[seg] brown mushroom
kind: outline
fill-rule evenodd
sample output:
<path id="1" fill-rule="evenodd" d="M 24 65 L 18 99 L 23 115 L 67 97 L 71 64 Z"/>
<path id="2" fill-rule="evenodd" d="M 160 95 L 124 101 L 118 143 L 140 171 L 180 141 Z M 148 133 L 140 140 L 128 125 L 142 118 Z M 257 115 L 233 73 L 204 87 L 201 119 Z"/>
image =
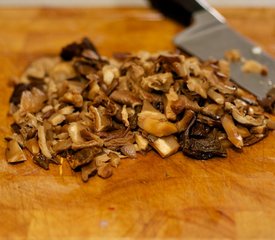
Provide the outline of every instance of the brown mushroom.
<path id="1" fill-rule="evenodd" d="M 177 152 L 180 146 L 175 136 L 166 136 L 168 137 L 163 137 L 159 138 L 150 144 L 163 158 L 170 156 L 173 154 Z"/>
<path id="2" fill-rule="evenodd" d="M 189 109 L 195 112 L 197 112 L 201 110 L 201 109 L 197 102 L 194 102 L 189 99 L 184 95 L 180 95 L 177 101 L 172 102 L 171 107 L 173 111 L 177 114 L 181 113 L 182 112 L 186 109 L 188 110 Z"/>
<path id="3" fill-rule="evenodd" d="M 6 151 L 6 158 L 9 163 L 15 163 L 20 162 L 28 160 L 27 159 L 23 151 L 16 140 L 12 139 L 13 140 L 8 141 Z"/>
<path id="4" fill-rule="evenodd" d="M 172 120 L 172 121 L 176 120 L 177 115 L 175 113 L 172 109 L 171 106 L 173 102 L 178 100 L 178 96 L 174 89 L 174 87 L 172 86 L 167 94 L 165 94 L 164 101 L 164 110 L 165 116 L 166 116 L 168 120 Z"/>
<path id="5" fill-rule="evenodd" d="M 243 146 L 244 145 L 242 136 L 239 133 L 237 128 L 234 123 L 232 118 L 229 114 L 226 114 L 221 118 L 221 122 L 224 129 L 227 134 L 228 138 L 233 145 L 238 148 L 242 148 Z"/>
<path id="6" fill-rule="evenodd" d="M 207 91 L 209 87 L 207 82 L 202 79 L 193 77 L 190 77 L 187 81 L 187 86 L 189 90 L 194 92 L 201 96 L 201 97 L 206 98 L 207 98 Z"/>
<path id="7" fill-rule="evenodd" d="M 173 82 L 173 77 L 171 73 L 169 72 L 167 73 L 161 73 L 146 77 L 143 78 L 141 82 L 141 85 L 144 90 L 148 91 L 155 90 L 164 92 L 168 92 Z"/>
<path id="8" fill-rule="evenodd" d="M 177 127 L 172 123 L 168 121 L 164 114 L 163 114 L 154 108 L 148 101 L 144 101 L 143 107 L 141 112 L 138 115 L 138 126 L 143 129 L 147 132 L 158 137 L 161 137 L 170 135 L 177 132 Z"/>
<path id="9" fill-rule="evenodd" d="M 129 107 L 131 107 L 133 108 L 137 106 L 142 105 L 142 101 L 134 94 L 126 90 L 116 90 L 110 95 L 110 99 L 111 99 L 116 102 L 120 104 L 124 104 Z"/>

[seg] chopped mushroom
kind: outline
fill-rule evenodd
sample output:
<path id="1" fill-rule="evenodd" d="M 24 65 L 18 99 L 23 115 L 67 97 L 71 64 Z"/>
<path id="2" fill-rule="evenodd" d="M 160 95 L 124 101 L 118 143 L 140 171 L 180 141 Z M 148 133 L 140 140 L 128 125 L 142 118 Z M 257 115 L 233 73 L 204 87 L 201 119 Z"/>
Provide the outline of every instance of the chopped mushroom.
<path id="1" fill-rule="evenodd" d="M 207 98 L 208 83 L 205 81 L 199 78 L 190 77 L 187 81 L 187 86 L 189 90 L 195 92 L 201 96 L 201 97 L 206 98 Z"/>
<path id="2" fill-rule="evenodd" d="M 27 159 L 23 151 L 16 140 L 10 140 L 9 142 L 8 140 L 6 151 L 6 158 L 9 163 L 15 163 L 20 162 L 28 160 Z"/>
<path id="3" fill-rule="evenodd" d="M 154 136 L 161 137 L 170 135 L 177 132 L 177 128 L 176 125 L 170 122 L 166 119 L 165 115 L 160 112 L 153 107 L 149 102 L 145 101 L 142 110 L 138 115 L 138 126 L 147 132 L 154 135 Z"/>
<path id="4" fill-rule="evenodd" d="M 151 144 L 152 147 L 164 158 L 169 156 L 177 152 L 180 146 L 175 136 L 166 136 L 168 137 L 163 137 L 159 138 L 152 143 Z"/>
<path id="5" fill-rule="evenodd" d="M 257 73 L 262 75 L 266 75 L 268 74 L 268 70 L 267 67 L 258 62 L 254 60 L 246 60 L 243 66 L 242 67 L 242 71 L 249 73 Z"/>
<path id="6" fill-rule="evenodd" d="M 134 94 L 126 90 L 115 90 L 110 96 L 111 99 L 116 102 L 121 104 L 125 104 L 126 106 L 131 107 L 133 108 L 137 106 L 142 105 L 142 101 Z"/>
<path id="7" fill-rule="evenodd" d="M 168 92 L 173 81 L 172 74 L 170 73 L 161 73 L 146 77 L 145 77 L 142 79 L 141 84 L 142 88 L 147 91 L 154 90 L 165 92 Z"/>
<path id="8" fill-rule="evenodd" d="M 42 153 L 44 156 L 50 159 L 52 156 L 50 151 L 47 145 L 46 135 L 44 126 L 42 125 L 38 127 L 38 143 Z"/>
<path id="9" fill-rule="evenodd" d="M 241 54 L 239 50 L 237 49 L 232 49 L 225 52 L 225 57 L 228 61 L 233 62 L 242 60 L 241 59 Z"/>
<path id="10" fill-rule="evenodd" d="M 228 138 L 233 145 L 238 148 L 242 148 L 243 146 L 244 145 L 242 136 L 240 135 L 236 126 L 235 125 L 231 116 L 227 114 L 225 114 L 221 119 L 222 125 L 224 129 L 227 134 Z"/>
<path id="11" fill-rule="evenodd" d="M 172 87 L 168 90 L 170 91 L 166 94 L 165 93 L 164 104 L 164 112 L 168 120 L 172 120 L 172 121 L 176 120 L 177 115 L 175 113 L 172 109 L 171 106 L 173 102 L 178 100 L 178 94 L 175 92 L 174 87 Z"/>
<path id="12" fill-rule="evenodd" d="M 84 38 L 79 42 L 75 42 L 64 47 L 58 57 L 37 59 L 13 83 L 14 89 L 10 99 L 10 113 L 15 121 L 11 126 L 13 134 L 7 138 L 6 158 L 8 162 L 18 162 L 27 160 L 24 153 L 26 149 L 36 165 L 48 170 L 51 164 L 61 164 L 65 159 L 74 171 L 81 170 L 82 180 L 86 182 L 90 177 L 97 175 L 103 178 L 110 177 L 123 158 L 136 158 L 139 153 L 144 154 L 153 149 L 162 157 L 167 157 L 179 151 L 190 157 L 197 159 L 208 159 L 214 157 L 227 157 L 226 149 L 234 146 L 240 149 L 244 146 L 249 146 L 263 139 L 270 131 L 275 129 L 274 120 L 263 111 L 275 113 L 275 88 L 271 89 L 266 98 L 259 102 L 255 96 L 240 88 L 230 80 L 229 62 L 243 60 L 237 50 L 231 50 L 225 54 L 227 60 L 217 60 L 201 61 L 197 58 L 185 56 L 179 53 L 162 52 L 154 54 L 143 52 L 136 54 L 120 54 L 113 58 L 108 58 L 100 55 L 93 44 L 88 38 Z M 259 63 L 247 61 L 244 65 L 245 71 L 267 74 L 267 69 Z"/>

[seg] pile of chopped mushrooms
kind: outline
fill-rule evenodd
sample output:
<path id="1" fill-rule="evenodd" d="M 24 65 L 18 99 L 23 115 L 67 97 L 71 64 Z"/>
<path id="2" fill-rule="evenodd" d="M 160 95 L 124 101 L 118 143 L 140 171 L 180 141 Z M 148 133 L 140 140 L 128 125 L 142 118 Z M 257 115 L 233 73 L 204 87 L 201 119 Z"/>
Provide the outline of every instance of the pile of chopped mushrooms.
<path id="1" fill-rule="evenodd" d="M 166 53 L 150 54 L 145 52 L 135 55 L 128 53 L 117 53 L 110 59 L 101 56 L 89 39 L 85 38 L 79 43 L 73 43 L 63 48 L 59 57 L 46 57 L 33 61 L 16 83 L 10 101 L 10 113 L 15 121 L 12 125 L 13 135 L 6 138 L 7 142 L 6 158 L 10 164 L 27 160 L 26 151 L 31 152 L 34 163 L 45 169 L 49 169 L 49 163 L 60 164 L 66 159 L 73 170 L 81 170 L 83 182 L 96 174 L 104 179 L 110 177 L 122 158 L 136 158 L 138 152 L 144 154 L 153 148 L 163 159 L 179 151 L 192 158 L 203 159 L 227 156 L 227 148 L 232 147 L 240 149 L 253 144 L 267 136 L 269 129 L 275 129 L 275 124 L 268 117 L 262 106 L 254 96 L 237 87 L 230 79 L 228 60 L 211 60 L 203 62 L 194 57 L 187 57 L 178 53 Z M 229 60 L 237 60 L 238 54 L 234 52 L 227 54 Z M 273 109 L 268 101 L 265 106 Z"/>

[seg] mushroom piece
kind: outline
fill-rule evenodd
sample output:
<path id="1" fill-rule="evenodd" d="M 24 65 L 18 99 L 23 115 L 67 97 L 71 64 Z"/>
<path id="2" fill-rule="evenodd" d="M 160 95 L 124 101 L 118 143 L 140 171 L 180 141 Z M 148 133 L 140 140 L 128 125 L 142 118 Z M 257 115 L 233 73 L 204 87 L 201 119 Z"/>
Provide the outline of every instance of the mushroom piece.
<path id="1" fill-rule="evenodd" d="M 98 153 L 102 152 L 102 148 L 97 147 L 93 147 L 91 148 L 86 148 L 82 149 L 74 154 L 68 156 L 67 159 L 72 169 L 76 169 L 77 167 L 82 166 L 91 162 Z"/>
<path id="2" fill-rule="evenodd" d="M 79 122 L 71 122 L 70 124 L 69 122 L 68 131 L 69 135 L 73 143 L 80 143 L 84 142 L 84 140 L 81 135 L 81 129 L 82 131 L 85 127 Z"/>
<path id="3" fill-rule="evenodd" d="M 102 69 L 103 76 L 103 80 L 105 84 L 109 85 L 113 82 L 114 78 L 118 78 L 120 75 L 119 70 L 116 66 L 110 65 L 105 65 Z"/>
<path id="4" fill-rule="evenodd" d="M 260 141 L 268 135 L 266 134 L 254 134 L 244 139 L 244 146 L 249 146 L 254 144 Z"/>
<path id="5" fill-rule="evenodd" d="M 201 97 L 206 99 L 207 97 L 207 91 L 209 87 L 207 82 L 199 78 L 191 77 L 187 80 L 187 86 L 189 90 L 194 92 L 201 96 Z"/>
<path id="6" fill-rule="evenodd" d="M 232 117 L 228 114 L 226 114 L 221 118 L 221 122 L 224 129 L 227 134 L 229 140 L 234 146 L 238 148 L 242 148 L 243 146 L 244 145 L 242 136 L 239 133 L 237 128 L 234 123 Z"/>
<path id="7" fill-rule="evenodd" d="M 77 92 L 69 91 L 70 92 L 66 92 L 61 99 L 62 102 L 63 100 L 63 102 L 72 104 L 76 107 L 82 107 L 83 103 L 83 98 L 81 94 Z"/>
<path id="8" fill-rule="evenodd" d="M 138 146 L 139 150 L 140 150 L 144 151 L 147 150 L 149 143 L 150 142 L 139 133 L 137 133 L 139 132 L 135 133 L 135 140 Z"/>
<path id="9" fill-rule="evenodd" d="M 93 121 L 94 119 L 94 127 L 97 132 L 104 131 L 111 127 L 112 125 L 112 121 L 111 117 L 106 115 L 105 113 L 107 109 L 101 106 L 100 106 L 97 108 L 93 106 L 90 106 L 89 109 L 89 115 L 88 115 Z"/>
<path id="10" fill-rule="evenodd" d="M 225 100 L 223 95 L 215 91 L 216 90 L 212 87 L 208 89 L 207 94 L 208 96 L 218 104 L 223 105 Z"/>
<path id="11" fill-rule="evenodd" d="M 196 136 L 195 135 L 191 136 L 191 133 L 196 126 L 196 117 L 194 117 L 187 128 L 185 132 L 182 133 L 180 137 L 181 141 L 181 145 L 183 153 L 190 157 L 201 160 L 206 160 L 216 156 L 221 157 L 226 157 L 227 153 L 218 137 L 218 135 L 216 131 L 205 131 L 206 129 L 205 128 L 203 132 L 205 135 Z"/>
<path id="12" fill-rule="evenodd" d="M 111 177 L 113 173 L 113 171 L 111 165 L 108 163 L 104 165 L 99 167 L 98 168 L 97 173 L 99 177 L 100 175 L 100 177 L 105 179 Z"/>
<path id="13" fill-rule="evenodd" d="M 247 128 L 240 125 L 236 125 L 238 133 L 244 138 L 249 137 L 251 134 L 249 130 Z"/>
<path id="14" fill-rule="evenodd" d="M 76 76 L 76 73 L 71 63 L 69 62 L 60 62 L 54 66 L 50 71 L 49 73 L 50 77 L 56 81 L 61 81 L 66 80 L 72 78 Z"/>
<path id="15" fill-rule="evenodd" d="M 165 73 L 161 73 L 157 74 L 142 78 L 141 85 L 142 88 L 147 91 L 155 90 L 164 92 L 168 92 L 173 82 L 173 77 L 171 73 L 169 72 Z"/>
<path id="16" fill-rule="evenodd" d="M 136 158 L 137 154 L 136 156 L 136 150 L 134 144 L 125 144 L 125 145 L 121 147 L 121 150 L 122 154 L 128 157 L 132 158 Z"/>
<path id="17" fill-rule="evenodd" d="M 20 107 L 19 111 L 24 112 L 35 113 L 42 109 L 47 98 L 44 92 L 43 92 L 37 88 L 33 88 L 29 91 L 24 91 L 22 94 L 20 103 Z"/>
<path id="18" fill-rule="evenodd" d="M 39 145 L 37 140 L 35 136 L 34 138 L 32 138 L 26 141 L 25 143 L 25 147 L 34 155 L 38 154 L 40 151 Z"/>
<path id="19" fill-rule="evenodd" d="M 55 126 L 61 124 L 66 118 L 65 116 L 59 113 L 56 113 L 52 115 L 51 116 L 48 120 L 53 126 Z"/>
<path id="20" fill-rule="evenodd" d="M 255 126 L 259 126 L 263 124 L 264 117 L 262 116 L 256 117 L 258 118 L 253 118 L 253 117 L 249 115 L 245 115 L 245 114 L 240 112 L 235 105 L 234 105 L 230 103 L 226 102 L 225 107 L 226 109 L 230 109 L 232 111 L 232 115 L 235 120 L 240 123 L 246 125 Z"/>
<path id="21" fill-rule="evenodd" d="M 184 114 L 183 118 L 176 123 L 176 127 L 177 127 L 179 133 L 185 131 L 189 125 L 191 121 L 195 115 L 194 111 L 190 110 L 186 110 L 186 112 Z"/>
<path id="22" fill-rule="evenodd" d="M 202 108 L 202 113 L 205 115 L 209 116 L 214 119 L 220 119 L 224 112 L 221 106 L 222 105 L 212 104 L 205 104 L 207 105 Z"/>
<path id="23" fill-rule="evenodd" d="M 52 147 L 54 151 L 54 152 L 58 153 L 69 149 L 69 147 L 70 149 L 72 145 L 72 141 L 69 137 L 69 139 L 65 139 L 59 140 L 55 143 L 54 143 Z"/>
<path id="24" fill-rule="evenodd" d="M 39 153 L 33 157 L 33 162 L 43 168 L 43 169 L 48 170 L 49 168 L 49 159 L 47 158 L 42 154 Z"/>
<path id="25" fill-rule="evenodd" d="M 158 138 L 150 144 L 163 158 L 170 156 L 177 152 L 180 146 L 178 142 L 177 143 L 177 138 L 174 136 L 166 136 L 168 137 L 164 137 Z"/>
<path id="26" fill-rule="evenodd" d="M 258 62 L 254 60 L 246 60 L 242 67 L 242 71 L 244 72 L 251 73 L 257 73 L 262 75 L 266 75 L 268 74 L 268 70 L 267 67 Z"/>
<path id="27" fill-rule="evenodd" d="M 275 121 L 271 119 L 268 119 L 267 122 L 267 124 L 266 124 L 268 128 L 268 129 L 275 130 Z"/>
<path id="28" fill-rule="evenodd" d="M 113 152 L 110 152 L 108 155 L 109 158 L 110 156 L 110 162 L 111 166 L 117 168 L 120 163 L 121 159 L 120 159 L 119 155 Z"/>
<path id="29" fill-rule="evenodd" d="M 6 150 L 5 155 L 6 153 L 6 158 L 9 163 L 15 163 L 20 162 L 28 160 L 27 159 L 23 151 L 16 140 L 12 139 L 13 140 L 8 141 Z"/>
<path id="30" fill-rule="evenodd" d="M 89 164 L 82 166 L 81 171 L 81 176 L 83 181 L 86 182 L 88 181 L 89 177 L 90 177 L 96 174 L 97 172 L 97 168 L 95 164 L 95 161 L 91 161 Z"/>
<path id="31" fill-rule="evenodd" d="M 173 134 L 177 132 L 177 128 L 176 125 L 168 121 L 164 114 L 163 114 L 154 108 L 148 101 L 144 101 L 143 107 L 141 112 L 138 115 L 138 126 L 150 134 L 159 137 L 167 136 Z"/>
<path id="32" fill-rule="evenodd" d="M 241 59 L 241 54 L 239 50 L 237 49 L 233 49 L 226 51 L 224 55 L 225 55 L 225 57 L 228 61 L 233 62 L 240 61 Z"/>
<path id="33" fill-rule="evenodd" d="M 189 99 L 184 95 L 180 95 L 178 99 L 179 100 L 174 101 L 171 105 L 172 110 L 177 114 L 179 114 L 185 110 L 185 109 L 189 109 L 195 111 L 193 112 L 197 112 L 201 110 L 201 108 L 198 104 L 197 102 L 194 102 Z"/>
<path id="34" fill-rule="evenodd" d="M 129 123 L 128 117 L 129 118 L 128 112 L 126 106 L 127 105 L 123 105 L 121 112 L 121 119 L 125 126 L 125 127 L 129 127 L 130 124 Z"/>
<path id="35" fill-rule="evenodd" d="M 116 102 L 120 104 L 126 105 L 126 106 L 134 108 L 137 106 L 142 105 L 142 102 L 139 97 L 136 96 L 136 95 L 129 91 L 125 90 L 116 90 L 110 95 L 110 99 L 111 99 Z"/>
<path id="36" fill-rule="evenodd" d="M 165 116 L 166 116 L 168 120 L 172 120 L 172 121 L 176 120 L 176 116 L 177 117 L 175 113 L 172 109 L 171 106 L 173 102 L 178 100 L 178 96 L 173 86 L 172 86 L 167 94 L 165 94 L 164 101 L 164 110 Z"/>
<path id="37" fill-rule="evenodd" d="M 47 144 L 46 137 L 45 129 L 43 125 L 40 125 L 38 128 L 38 143 L 41 151 L 44 156 L 50 159 L 52 156 Z"/>

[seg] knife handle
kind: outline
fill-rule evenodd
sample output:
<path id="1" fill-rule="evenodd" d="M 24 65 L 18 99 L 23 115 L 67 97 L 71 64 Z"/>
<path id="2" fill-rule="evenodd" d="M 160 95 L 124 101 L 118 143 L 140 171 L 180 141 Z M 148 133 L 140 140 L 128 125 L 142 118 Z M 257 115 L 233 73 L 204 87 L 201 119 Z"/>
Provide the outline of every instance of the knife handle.
<path id="1" fill-rule="evenodd" d="M 208 12 L 220 21 L 221 15 L 204 0 L 149 0 L 149 1 L 153 7 L 159 10 L 165 15 L 185 25 L 190 25 L 194 13 L 204 10 Z"/>

